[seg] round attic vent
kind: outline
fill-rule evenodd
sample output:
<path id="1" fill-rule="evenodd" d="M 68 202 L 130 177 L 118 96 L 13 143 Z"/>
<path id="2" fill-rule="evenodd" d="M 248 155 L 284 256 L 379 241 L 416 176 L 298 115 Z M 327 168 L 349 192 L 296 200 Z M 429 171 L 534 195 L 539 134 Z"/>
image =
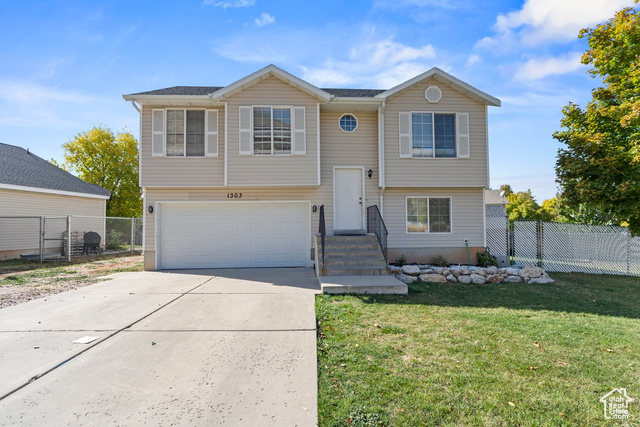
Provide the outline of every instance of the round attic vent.
<path id="1" fill-rule="evenodd" d="M 429 86 L 425 91 L 425 97 L 428 102 L 432 103 L 436 103 L 440 101 L 442 97 L 442 93 L 438 86 Z"/>

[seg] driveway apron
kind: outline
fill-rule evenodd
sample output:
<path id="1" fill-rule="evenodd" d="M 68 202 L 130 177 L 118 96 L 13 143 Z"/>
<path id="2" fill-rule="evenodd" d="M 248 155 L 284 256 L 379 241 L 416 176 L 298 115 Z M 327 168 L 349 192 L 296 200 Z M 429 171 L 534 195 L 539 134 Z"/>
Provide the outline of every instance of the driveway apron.
<path id="1" fill-rule="evenodd" d="M 0 425 L 266 425 L 311 426 L 317 424 L 317 386 L 314 297 L 319 288 L 313 270 L 301 268 L 273 268 L 124 273 L 113 275 L 109 281 L 0 310 Z M 87 344 L 77 344 L 72 341 L 87 336 L 99 338 Z"/>

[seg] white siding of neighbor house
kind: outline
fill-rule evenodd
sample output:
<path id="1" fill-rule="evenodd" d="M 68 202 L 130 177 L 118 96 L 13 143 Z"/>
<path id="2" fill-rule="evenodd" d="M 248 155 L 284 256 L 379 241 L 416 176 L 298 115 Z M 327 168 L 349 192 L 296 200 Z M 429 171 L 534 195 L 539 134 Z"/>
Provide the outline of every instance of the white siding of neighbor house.
<path id="1" fill-rule="evenodd" d="M 274 77 L 269 77 L 227 99 L 228 141 L 228 186 L 240 187 L 270 186 L 277 185 L 290 186 L 294 185 L 303 186 L 317 185 L 317 113 L 319 101 L 296 88 Z M 284 155 L 280 156 L 262 155 L 239 155 L 239 107 L 244 106 L 257 106 L 278 106 L 305 107 L 306 155 Z"/>
<path id="2" fill-rule="evenodd" d="M 141 182 L 141 187 L 174 186 L 197 186 L 201 187 L 212 186 L 224 186 L 224 109 L 219 107 L 205 107 L 209 109 L 218 109 L 218 157 L 177 157 L 151 156 L 152 146 L 151 140 L 152 134 L 152 113 L 153 109 L 169 108 L 174 109 L 205 109 L 201 107 L 175 106 L 168 107 L 161 105 L 155 106 L 142 106 L 141 133 L 141 147 L 140 164 L 142 177 Z"/>
<path id="3" fill-rule="evenodd" d="M 464 239 L 468 239 L 470 247 L 484 247 L 483 188 L 427 188 L 423 189 L 407 188 L 386 189 L 384 196 L 384 220 L 389 232 L 388 241 L 389 248 L 421 248 L 438 247 L 443 248 L 464 247 Z M 451 197 L 452 209 L 452 233 L 406 233 L 406 197 Z"/>
<path id="4" fill-rule="evenodd" d="M 487 151 L 486 106 L 472 99 L 434 79 L 428 79 L 386 100 L 384 130 L 385 146 L 385 174 L 387 187 L 486 187 L 488 178 Z M 399 158 L 399 112 L 469 113 L 470 157 L 455 159 L 431 158 Z M 425 89 L 433 84 L 442 90 L 442 99 L 437 103 L 429 103 L 425 98 Z"/>
<path id="5" fill-rule="evenodd" d="M 0 189 L 0 216 L 35 216 L 60 217 L 71 215 L 104 217 L 106 212 L 106 203 L 105 199 L 100 199 L 14 190 Z M 39 246 L 39 219 L 4 219 L 0 218 L 0 251 L 17 251 L 26 250 L 37 251 Z M 61 226 L 67 223 L 61 220 L 56 222 L 52 220 L 48 231 L 55 229 L 61 235 L 65 228 Z M 61 242 L 46 244 L 46 247 L 61 246 Z"/>

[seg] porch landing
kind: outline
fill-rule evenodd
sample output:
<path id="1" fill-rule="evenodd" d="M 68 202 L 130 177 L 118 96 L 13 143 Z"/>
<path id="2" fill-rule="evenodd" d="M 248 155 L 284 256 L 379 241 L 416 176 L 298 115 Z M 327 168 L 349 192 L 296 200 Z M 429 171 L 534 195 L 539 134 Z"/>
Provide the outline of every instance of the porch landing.
<path id="1" fill-rule="evenodd" d="M 323 293 L 332 294 L 408 294 L 408 288 L 406 284 L 398 280 L 393 276 L 321 276 L 319 279 Z"/>

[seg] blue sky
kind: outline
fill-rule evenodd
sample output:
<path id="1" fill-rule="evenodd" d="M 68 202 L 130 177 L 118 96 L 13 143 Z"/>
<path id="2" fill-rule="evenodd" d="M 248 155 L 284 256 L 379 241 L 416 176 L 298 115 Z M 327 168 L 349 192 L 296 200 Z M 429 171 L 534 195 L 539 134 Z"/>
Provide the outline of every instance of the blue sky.
<path id="1" fill-rule="evenodd" d="M 389 88 L 435 66 L 502 100 L 502 108 L 490 108 L 489 122 L 491 181 L 493 189 L 506 182 L 518 190 L 531 189 L 539 202 L 555 195 L 554 166 L 558 144 L 550 135 L 559 128 L 562 107 L 571 101 L 585 106 L 598 82 L 589 76 L 579 61 L 587 41 L 576 38 L 580 29 L 608 20 L 616 10 L 634 5 L 633 0 L 457 0 L 290 1 L 232 0 L 134 1 L 39 1 L 1 2 L 0 53 L 0 142 L 29 148 L 43 158 L 63 160 L 62 144 L 98 124 L 117 130 L 128 129 L 138 136 L 138 114 L 120 95 L 176 85 L 226 85 L 272 62 L 319 87 Z"/>

